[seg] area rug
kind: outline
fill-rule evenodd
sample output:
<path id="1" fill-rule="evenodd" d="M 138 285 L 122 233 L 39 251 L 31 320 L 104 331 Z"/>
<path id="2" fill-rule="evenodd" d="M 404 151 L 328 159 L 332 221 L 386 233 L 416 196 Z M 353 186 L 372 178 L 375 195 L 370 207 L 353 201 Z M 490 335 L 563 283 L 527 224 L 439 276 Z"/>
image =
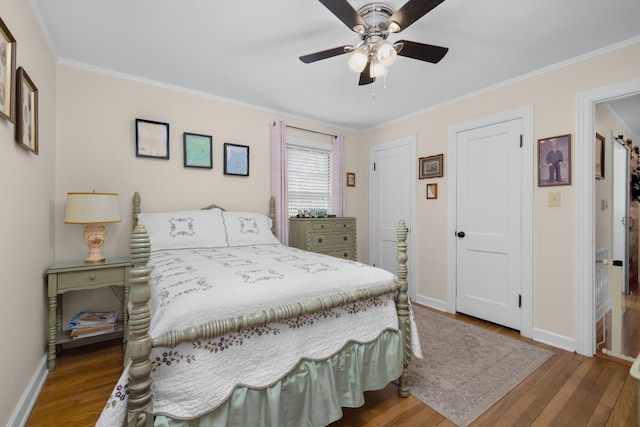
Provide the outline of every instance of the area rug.
<path id="1" fill-rule="evenodd" d="M 468 425 L 551 357 L 554 353 L 463 322 L 414 305 L 413 311 L 420 337 L 423 359 L 413 358 L 409 368 L 410 393 L 457 425 L 463 427 Z"/>

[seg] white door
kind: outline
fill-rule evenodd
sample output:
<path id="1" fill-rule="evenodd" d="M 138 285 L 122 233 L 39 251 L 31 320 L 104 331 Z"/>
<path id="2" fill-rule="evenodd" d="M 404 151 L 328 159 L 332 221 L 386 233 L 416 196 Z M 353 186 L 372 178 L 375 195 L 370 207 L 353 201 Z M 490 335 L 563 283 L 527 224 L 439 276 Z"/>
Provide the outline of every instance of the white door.
<path id="1" fill-rule="evenodd" d="M 371 263 L 395 274 L 397 270 L 397 225 L 399 220 L 403 218 L 410 230 L 407 243 L 409 250 L 409 275 L 410 295 L 414 293 L 411 276 L 413 255 L 411 249 L 411 228 L 413 224 L 413 200 L 415 192 L 416 167 L 415 152 L 415 137 L 413 136 L 371 147 L 373 164 L 372 168 L 371 219 L 372 236 L 371 243 Z"/>
<path id="2" fill-rule="evenodd" d="M 630 192 L 629 171 L 629 163 L 630 155 L 629 148 L 622 142 L 615 138 L 616 133 L 612 132 L 611 136 L 612 146 L 612 206 L 612 259 L 623 261 L 622 277 L 623 289 L 624 294 L 628 293 L 629 284 L 628 275 L 629 256 L 628 252 L 629 244 L 629 196 Z"/>
<path id="3" fill-rule="evenodd" d="M 522 124 L 521 118 L 457 133 L 457 183 L 456 254 L 457 258 L 456 273 L 456 311 L 519 330 L 522 320 L 520 308 L 521 300 L 521 178 L 523 151 L 521 146 Z"/>

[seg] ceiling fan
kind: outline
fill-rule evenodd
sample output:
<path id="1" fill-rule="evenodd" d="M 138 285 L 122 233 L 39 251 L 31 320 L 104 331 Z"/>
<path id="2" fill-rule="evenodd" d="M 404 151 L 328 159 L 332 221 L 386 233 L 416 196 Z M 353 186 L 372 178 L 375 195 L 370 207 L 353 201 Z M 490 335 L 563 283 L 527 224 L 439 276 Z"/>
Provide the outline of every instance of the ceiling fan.
<path id="1" fill-rule="evenodd" d="M 392 44 L 386 40 L 390 34 L 401 32 L 445 0 L 409 0 L 397 11 L 387 4 L 381 3 L 373 3 L 367 4 L 356 11 L 346 0 L 320 0 L 320 2 L 348 27 L 359 35 L 361 40 L 357 45 L 346 45 L 313 53 L 298 57 L 303 63 L 311 63 L 343 54 L 353 52 L 349 62 L 350 68 L 356 72 L 360 73 L 359 85 L 366 85 L 374 82 L 377 77 L 386 76 L 386 67 L 392 64 L 398 55 L 432 63 L 437 63 L 446 55 L 448 48 L 405 40 L 401 40 Z"/>

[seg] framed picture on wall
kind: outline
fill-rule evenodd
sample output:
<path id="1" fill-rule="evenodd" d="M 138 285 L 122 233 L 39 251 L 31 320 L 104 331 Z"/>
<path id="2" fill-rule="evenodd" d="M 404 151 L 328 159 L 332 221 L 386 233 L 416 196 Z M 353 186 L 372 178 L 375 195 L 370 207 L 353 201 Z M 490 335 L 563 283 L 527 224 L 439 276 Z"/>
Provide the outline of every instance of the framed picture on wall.
<path id="1" fill-rule="evenodd" d="M 166 123 L 136 118 L 136 157 L 143 157 L 163 159 L 169 159 L 169 124 Z"/>
<path id="2" fill-rule="evenodd" d="M 203 135 L 184 132 L 183 135 L 183 143 L 184 167 L 203 168 L 212 169 L 212 137 L 208 135 Z"/>
<path id="3" fill-rule="evenodd" d="M 604 179 L 605 175 L 605 138 L 598 133 L 596 133 L 595 146 L 595 175 L 596 179 Z"/>
<path id="4" fill-rule="evenodd" d="M 16 74 L 16 124 L 15 128 L 16 136 L 16 142 L 24 148 L 38 155 L 38 91 L 35 85 L 23 68 L 19 67 Z"/>
<path id="5" fill-rule="evenodd" d="M 571 135 L 567 134 L 541 139 L 538 140 L 538 186 L 550 186 L 571 185 Z"/>
<path id="6" fill-rule="evenodd" d="M 239 145 L 228 143 L 224 143 L 224 174 L 227 175 L 249 176 L 249 146 Z"/>
<path id="7" fill-rule="evenodd" d="M 437 183 L 430 183 L 432 184 L 427 184 L 426 189 L 426 199 L 437 199 Z"/>
<path id="8" fill-rule="evenodd" d="M 0 116 L 7 118 L 10 122 L 15 122 L 15 109 L 14 104 L 16 73 L 16 41 L 2 20 L 0 18 Z"/>
<path id="9" fill-rule="evenodd" d="M 355 173 L 347 172 L 346 177 L 346 186 L 349 187 L 355 187 L 356 185 L 356 175 Z"/>
<path id="10" fill-rule="evenodd" d="M 433 156 L 425 157 L 419 159 L 419 179 L 439 177 L 443 177 L 443 154 Z"/>

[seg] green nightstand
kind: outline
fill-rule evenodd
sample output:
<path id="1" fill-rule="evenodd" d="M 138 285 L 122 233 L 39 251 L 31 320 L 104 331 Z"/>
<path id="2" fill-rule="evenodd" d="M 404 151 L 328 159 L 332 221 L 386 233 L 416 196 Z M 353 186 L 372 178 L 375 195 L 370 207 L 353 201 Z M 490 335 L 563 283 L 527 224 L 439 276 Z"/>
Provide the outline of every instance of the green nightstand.
<path id="1" fill-rule="evenodd" d="M 62 331 L 62 294 L 68 291 L 77 291 L 94 289 L 113 286 L 122 286 L 124 290 L 124 304 L 123 315 L 114 332 L 125 332 L 123 341 L 126 346 L 126 333 L 128 325 L 129 272 L 132 264 L 129 258 L 112 258 L 100 263 L 90 264 L 82 261 L 59 262 L 52 265 L 47 271 L 49 310 L 48 368 L 51 373 L 55 369 L 56 351 L 57 346 L 72 340 L 69 331 Z"/>

